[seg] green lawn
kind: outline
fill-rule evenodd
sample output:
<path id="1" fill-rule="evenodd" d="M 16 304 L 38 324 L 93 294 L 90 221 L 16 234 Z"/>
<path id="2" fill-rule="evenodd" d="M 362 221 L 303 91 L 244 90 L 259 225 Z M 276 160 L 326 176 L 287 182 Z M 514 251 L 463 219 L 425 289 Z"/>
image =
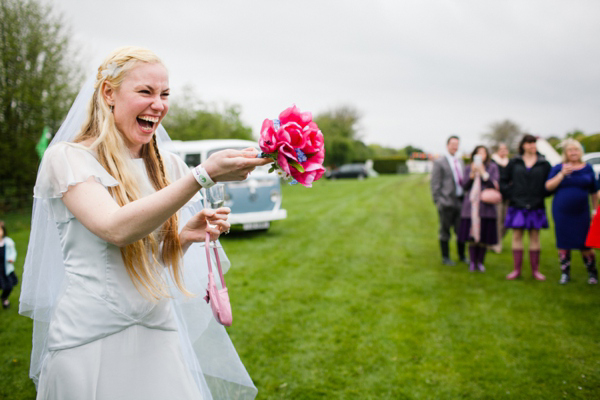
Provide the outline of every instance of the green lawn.
<path id="1" fill-rule="evenodd" d="M 487 273 L 469 273 L 466 265 L 441 266 L 437 240 L 437 217 L 430 196 L 426 176 L 388 176 L 362 181 L 319 181 L 313 189 L 285 186 L 284 203 L 289 219 L 275 223 L 267 233 L 233 233 L 222 241 L 234 266 L 227 276 L 235 321 L 229 331 L 239 353 L 259 390 L 259 399 L 346 399 L 565 398 L 600 398 L 600 321 L 598 317 L 600 288 L 587 286 L 585 269 L 578 253 L 573 256 L 573 282 L 565 286 L 558 285 L 559 274 L 552 230 L 542 232 L 542 269 L 549 281 L 534 282 L 527 267 L 523 279 L 510 283 L 503 278 L 511 270 L 510 235 L 505 238 L 505 251 L 500 255 L 490 254 L 486 261 Z M 13 308 L 0 314 L 0 399 L 34 399 L 34 389 L 27 377 L 31 323 Z M 22 256 L 26 252 L 27 216 L 5 216 Z"/>

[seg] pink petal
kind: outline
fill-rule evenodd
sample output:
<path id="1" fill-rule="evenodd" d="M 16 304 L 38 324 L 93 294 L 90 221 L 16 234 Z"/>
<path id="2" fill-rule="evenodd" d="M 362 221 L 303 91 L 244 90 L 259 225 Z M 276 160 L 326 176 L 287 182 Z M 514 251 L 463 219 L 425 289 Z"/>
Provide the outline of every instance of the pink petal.
<path id="1" fill-rule="evenodd" d="M 309 112 L 302 112 L 294 105 L 280 113 L 279 118 L 282 125 L 290 122 L 294 122 L 298 124 L 302 127 L 304 127 L 309 124 L 312 120 L 312 114 Z"/>
<path id="2" fill-rule="evenodd" d="M 297 156 L 295 151 L 289 144 L 285 143 L 281 143 L 278 149 L 278 153 L 277 162 L 283 171 L 284 171 L 291 176 L 291 170 L 295 170 L 295 168 L 290 168 L 288 160 L 293 160 L 298 162 Z"/>
<path id="3" fill-rule="evenodd" d="M 284 142 L 290 144 L 294 148 L 300 148 L 304 146 L 305 142 L 305 137 L 302 129 L 300 125 L 294 122 L 288 122 L 280 127 L 277 133 L 277 138 L 278 142 Z"/>
<path id="4" fill-rule="evenodd" d="M 306 154 L 311 154 L 315 153 L 324 149 L 324 139 L 322 134 L 320 130 L 310 129 L 305 130 L 305 145 L 300 149 Z"/>
<path id="5" fill-rule="evenodd" d="M 273 120 L 265 119 L 261 128 L 261 131 L 259 139 L 259 145 L 262 151 L 266 153 L 274 153 L 277 147 L 276 133 L 273 124 Z"/>
<path id="6" fill-rule="evenodd" d="M 282 152 L 279 152 L 277 158 L 277 162 L 280 168 L 289 175 L 291 174 L 290 167 L 286 157 L 285 156 Z"/>

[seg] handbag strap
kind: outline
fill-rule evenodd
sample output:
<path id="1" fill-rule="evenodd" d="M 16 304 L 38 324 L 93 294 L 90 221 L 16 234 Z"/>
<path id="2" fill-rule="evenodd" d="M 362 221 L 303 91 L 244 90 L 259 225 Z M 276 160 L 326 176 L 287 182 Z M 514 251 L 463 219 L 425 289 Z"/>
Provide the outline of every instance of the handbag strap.
<path id="1" fill-rule="evenodd" d="M 208 267 L 208 274 L 212 273 L 212 269 L 210 253 L 210 234 L 206 231 L 205 238 L 205 245 L 206 255 Z M 220 261 L 220 257 L 219 257 L 217 248 L 215 243 L 214 252 L 221 281 L 223 290 L 226 288 L 226 285 Z M 204 204 L 204 208 L 208 209 L 208 189 L 203 189 Z M 207 224 L 208 226 L 208 219 Z"/>
<path id="2" fill-rule="evenodd" d="M 210 252 L 210 235 L 207 231 L 205 238 L 205 245 L 207 262 L 208 266 L 209 275 L 212 271 Z M 222 288 L 225 289 L 226 285 L 220 261 L 220 258 L 218 254 L 218 251 L 215 244 L 215 247 L 213 248 L 217 264 L 218 270 L 222 285 Z"/>

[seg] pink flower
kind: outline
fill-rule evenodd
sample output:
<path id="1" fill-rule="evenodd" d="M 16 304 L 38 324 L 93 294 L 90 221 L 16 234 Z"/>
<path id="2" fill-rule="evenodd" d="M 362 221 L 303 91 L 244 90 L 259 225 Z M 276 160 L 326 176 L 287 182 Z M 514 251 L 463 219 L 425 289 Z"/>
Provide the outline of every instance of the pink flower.
<path id="1" fill-rule="evenodd" d="M 312 163 L 308 161 L 304 163 L 303 162 L 304 172 L 301 172 L 294 168 L 291 168 L 291 176 L 299 183 L 306 187 L 312 187 L 312 183 L 317 180 L 321 178 L 325 171 L 325 168 L 319 163 Z"/>
<path id="2" fill-rule="evenodd" d="M 268 119 L 265 119 L 262 125 L 261 130 L 259 141 L 259 145 L 262 151 L 269 154 L 273 153 L 277 150 L 277 146 L 276 131 L 275 132 L 273 121 Z"/>
<path id="3" fill-rule="evenodd" d="M 288 160 L 292 160 L 298 163 L 298 159 L 296 153 L 292 147 L 288 143 L 284 143 L 280 145 L 277 157 L 277 163 L 282 170 L 288 175 L 291 175 L 291 170 L 297 170 L 293 167 L 290 167 Z"/>
<path id="4" fill-rule="evenodd" d="M 287 122 L 286 124 L 282 124 L 280 128 L 277 133 L 277 141 L 280 143 L 286 143 L 290 145 L 294 148 L 302 148 L 306 141 L 302 127 L 298 123 L 294 122 Z"/>
<path id="5" fill-rule="evenodd" d="M 312 122 L 312 114 L 308 112 L 301 112 L 295 105 L 280 113 L 278 129 L 275 129 L 276 124 L 268 119 L 263 122 L 259 142 L 262 151 L 276 158 L 275 168 L 292 177 L 299 183 L 307 187 L 311 187 L 313 182 L 321 178 L 325 171 L 323 164 L 325 155 L 324 138 L 316 123 Z"/>
<path id="6" fill-rule="evenodd" d="M 293 122 L 298 124 L 302 129 L 312 121 L 312 114 L 309 112 L 301 112 L 294 104 L 292 107 L 288 108 L 282 112 L 280 114 L 279 118 L 282 126 L 289 122 Z"/>
<path id="7" fill-rule="evenodd" d="M 312 182 L 313 182 L 321 178 L 325 171 L 325 169 L 322 164 L 324 160 L 325 155 L 325 151 L 324 147 L 309 158 L 304 162 L 300 163 L 305 171 L 300 173 L 296 168 L 292 167 L 290 169 L 290 173 L 293 178 L 299 183 L 306 187 L 312 187 Z"/>
<path id="8" fill-rule="evenodd" d="M 305 141 L 305 145 L 300 149 L 306 154 L 313 154 L 319 152 L 320 150 L 324 150 L 324 138 L 322 133 L 314 122 L 311 122 L 304 130 Z"/>

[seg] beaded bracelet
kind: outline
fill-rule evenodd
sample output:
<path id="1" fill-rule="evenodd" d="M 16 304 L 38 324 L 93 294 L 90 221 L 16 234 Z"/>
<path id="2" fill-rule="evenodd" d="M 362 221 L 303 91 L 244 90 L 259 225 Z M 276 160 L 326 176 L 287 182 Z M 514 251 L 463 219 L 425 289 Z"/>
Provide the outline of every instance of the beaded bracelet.
<path id="1" fill-rule="evenodd" d="M 208 189 L 209 188 L 215 185 L 215 182 L 211 179 L 209 175 L 205 169 L 202 165 L 199 165 L 193 168 L 192 169 L 192 173 L 197 182 L 204 188 Z"/>

